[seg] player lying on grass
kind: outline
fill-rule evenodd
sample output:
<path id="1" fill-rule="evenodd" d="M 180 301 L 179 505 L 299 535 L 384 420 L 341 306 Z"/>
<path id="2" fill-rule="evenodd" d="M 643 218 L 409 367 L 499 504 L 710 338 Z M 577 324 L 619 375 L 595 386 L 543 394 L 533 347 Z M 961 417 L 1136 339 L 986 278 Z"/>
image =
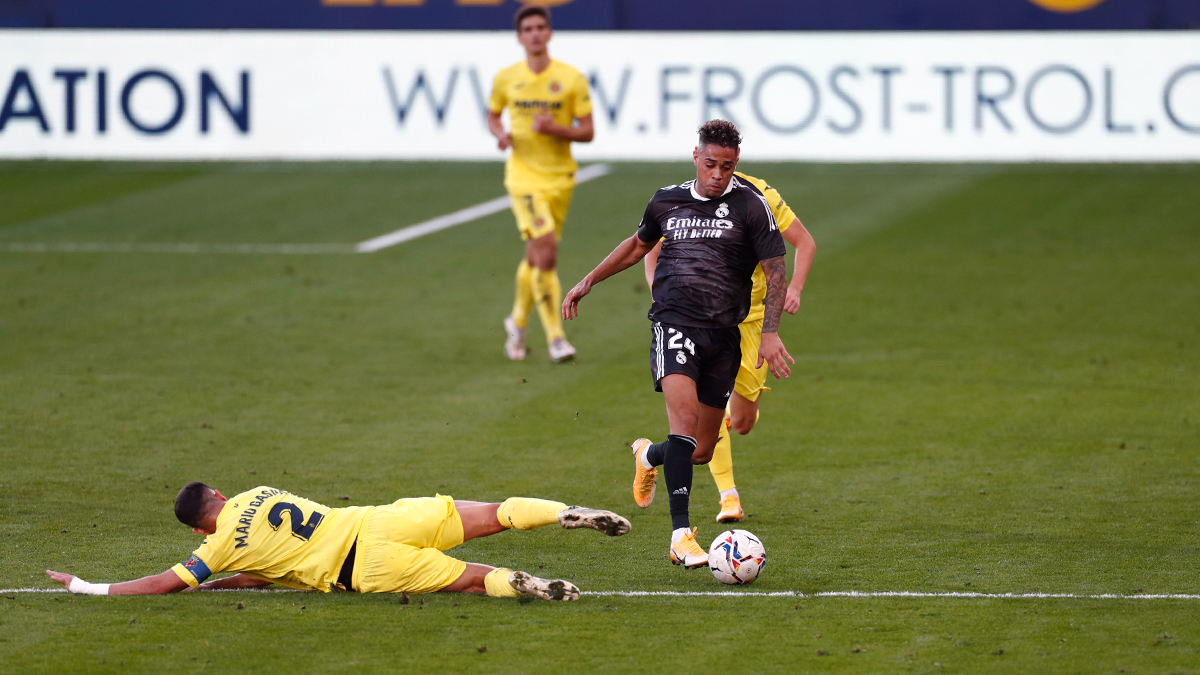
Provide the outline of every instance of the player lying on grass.
<path id="1" fill-rule="evenodd" d="M 124 583 L 92 584 L 72 575 L 47 570 L 48 575 L 74 593 L 98 595 L 163 594 L 191 590 L 255 588 L 275 583 L 302 590 L 393 593 L 460 592 L 502 597 L 534 596 L 549 600 L 576 600 L 580 590 L 569 581 L 540 579 L 524 572 L 455 560 L 442 552 L 466 541 L 510 529 L 526 530 L 557 523 L 567 529 L 587 527 L 614 537 L 629 532 L 630 522 L 618 514 L 545 500 L 515 497 L 500 503 L 460 501 L 447 497 L 401 499 L 389 505 L 331 508 L 276 488 L 260 486 L 229 499 L 201 482 L 191 482 L 180 491 L 175 502 L 176 518 L 207 538 L 187 561 L 159 574 Z M 234 576 L 208 581 L 211 575 L 222 572 L 240 572 Z"/>
<path id="2" fill-rule="evenodd" d="M 731 429 L 742 435 L 748 434 L 758 421 L 760 394 L 771 389 L 765 386 L 767 365 L 757 366 L 764 318 L 766 289 L 765 274 L 760 264 L 754 271 L 750 313 L 739 325 L 741 352 L 741 359 L 733 393 L 726 408 L 726 415 L 710 462 L 708 466 L 719 491 L 720 508 L 715 521 L 725 523 L 743 521 L 745 514 L 734 478 L 731 444 Z M 793 278 L 787 287 L 783 310 L 794 315 L 799 309 L 801 295 L 815 255 L 815 241 L 778 191 L 761 179 L 736 171 L 735 176 L 752 184 L 763 194 L 784 239 L 795 247 Z M 653 290 L 657 259 L 662 246 L 661 240 L 644 258 L 647 282 Z"/>

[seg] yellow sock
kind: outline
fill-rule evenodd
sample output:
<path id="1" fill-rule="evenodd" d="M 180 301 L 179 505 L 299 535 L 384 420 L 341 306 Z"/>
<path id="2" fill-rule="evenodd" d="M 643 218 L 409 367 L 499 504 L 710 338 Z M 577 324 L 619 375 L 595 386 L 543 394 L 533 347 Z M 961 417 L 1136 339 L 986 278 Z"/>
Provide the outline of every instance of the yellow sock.
<path id="1" fill-rule="evenodd" d="M 516 590 L 509 582 L 509 578 L 513 570 L 506 568 L 497 568 L 486 574 L 484 580 L 486 592 L 489 597 L 518 597 L 522 594 Z"/>
<path id="2" fill-rule="evenodd" d="M 732 456 L 730 431 L 722 420 L 718 439 L 712 459 L 708 465 L 719 491 L 729 490 L 735 487 Z"/>
<path id="3" fill-rule="evenodd" d="M 560 280 L 555 269 L 547 270 L 535 269 L 533 271 L 533 293 L 538 311 L 548 343 L 559 337 L 566 337 L 561 322 L 561 310 L 562 296 Z"/>
<path id="4" fill-rule="evenodd" d="M 513 319 L 520 328 L 527 328 L 529 316 L 534 301 L 533 282 L 533 276 L 534 268 L 522 259 L 516 274 L 516 294 L 512 314 Z"/>
<path id="5" fill-rule="evenodd" d="M 501 525 L 511 529 L 528 530 L 557 523 L 559 513 L 568 507 L 564 503 L 532 498 L 512 497 L 501 504 L 497 512 L 497 518 Z"/>

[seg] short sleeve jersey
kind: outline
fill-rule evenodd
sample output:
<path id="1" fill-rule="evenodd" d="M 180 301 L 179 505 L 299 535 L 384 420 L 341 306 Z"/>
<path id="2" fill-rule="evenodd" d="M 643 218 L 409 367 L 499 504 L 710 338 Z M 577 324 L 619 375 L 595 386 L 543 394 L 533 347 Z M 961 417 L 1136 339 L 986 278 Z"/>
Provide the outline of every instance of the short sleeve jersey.
<path id="1" fill-rule="evenodd" d="M 763 195 L 756 188 L 734 175 L 724 195 L 711 199 L 701 196 L 694 188 L 693 181 L 660 189 L 649 202 L 638 229 L 638 238 L 647 243 L 664 239 L 656 267 L 653 288 L 653 303 L 649 315 L 652 321 L 685 326 L 716 328 L 737 326 L 747 315 L 750 308 L 753 271 L 760 261 L 784 255 L 786 250 L 773 215 Z"/>
<path id="2" fill-rule="evenodd" d="M 328 592 L 334 590 L 340 568 L 356 539 L 366 514 L 374 507 L 354 507 L 334 509 L 278 489 L 261 486 L 229 499 L 218 516 L 216 532 L 208 536 L 187 561 L 171 568 L 189 586 L 196 587 L 214 573 L 239 572 L 261 579 L 298 589 Z"/>
<path id="3" fill-rule="evenodd" d="M 763 180 L 738 172 L 735 175 L 753 185 L 762 193 L 770 208 L 781 233 L 786 231 L 797 217 L 778 191 L 773 188 Z M 766 276 L 760 265 L 754 269 L 750 311 L 743 322 L 758 321 L 763 320 L 765 312 L 764 301 L 766 293 Z"/>
<path id="4" fill-rule="evenodd" d="M 524 60 L 502 70 L 496 76 L 487 109 L 498 115 L 506 107 L 509 111 L 513 148 L 506 165 L 506 185 L 537 188 L 550 188 L 573 185 L 577 165 L 571 154 L 570 141 L 533 131 L 534 116 L 543 112 L 550 114 L 556 123 L 570 127 L 575 119 L 591 114 L 592 110 L 587 81 L 577 69 L 553 59 L 543 73 L 534 73 Z"/>

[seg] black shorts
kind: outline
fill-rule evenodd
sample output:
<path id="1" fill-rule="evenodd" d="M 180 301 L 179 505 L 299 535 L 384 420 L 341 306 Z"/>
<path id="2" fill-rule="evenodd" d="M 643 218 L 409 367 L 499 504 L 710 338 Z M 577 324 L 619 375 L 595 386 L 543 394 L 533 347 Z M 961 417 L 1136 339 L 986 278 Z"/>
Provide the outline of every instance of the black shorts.
<path id="1" fill-rule="evenodd" d="M 724 409 L 732 393 L 741 361 L 741 339 L 738 327 L 724 328 L 699 328 L 656 323 L 652 326 L 652 341 L 650 353 L 651 368 L 655 391 L 662 392 L 661 380 L 665 375 L 682 374 L 696 381 L 698 401 L 707 406 Z"/>

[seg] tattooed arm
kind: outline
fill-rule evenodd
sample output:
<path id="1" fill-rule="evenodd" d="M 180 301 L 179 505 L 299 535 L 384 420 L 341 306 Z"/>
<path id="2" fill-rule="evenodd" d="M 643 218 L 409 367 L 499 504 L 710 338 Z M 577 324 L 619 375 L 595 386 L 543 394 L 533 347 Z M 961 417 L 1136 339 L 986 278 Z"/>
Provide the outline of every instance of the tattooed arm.
<path id="1" fill-rule="evenodd" d="M 794 364 L 794 360 L 787 351 L 778 335 L 778 329 L 787 291 L 786 266 L 783 255 L 760 261 L 765 274 L 767 289 L 764 301 L 765 312 L 757 367 L 761 367 L 765 361 L 776 378 L 787 378 L 790 374 L 789 362 Z"/>

